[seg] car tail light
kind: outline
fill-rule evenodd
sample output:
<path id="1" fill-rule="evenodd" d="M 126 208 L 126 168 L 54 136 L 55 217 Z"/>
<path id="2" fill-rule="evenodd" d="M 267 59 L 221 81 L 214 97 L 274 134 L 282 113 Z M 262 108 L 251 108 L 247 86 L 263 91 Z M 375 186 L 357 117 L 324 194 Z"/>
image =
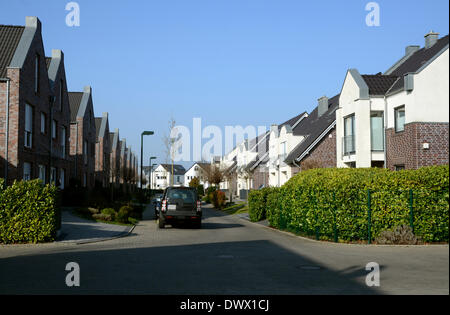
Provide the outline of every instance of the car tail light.
<path id="1" fill-rule="evenodd" d="M 197 212 L 200 212 L 201 210 L 201 201 L 197 201 Z"/>
<path id="2" fill-rule="evenodd" d="M 167 200 L 163 200 L 161 206 L 161 211 L 166 211 L 167 209 Z"/>

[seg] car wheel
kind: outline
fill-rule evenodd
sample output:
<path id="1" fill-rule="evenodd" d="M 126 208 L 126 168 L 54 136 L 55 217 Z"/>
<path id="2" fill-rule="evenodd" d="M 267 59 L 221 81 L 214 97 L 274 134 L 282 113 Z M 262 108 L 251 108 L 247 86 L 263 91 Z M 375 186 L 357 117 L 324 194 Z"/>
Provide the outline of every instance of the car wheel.
<path id="1" fill-rule="evenodd" d="M 194 223 L 194 227 L 197 229 L 201 229 L 202 225 L 202 221 L 200 220 L 199 220 Z"/>

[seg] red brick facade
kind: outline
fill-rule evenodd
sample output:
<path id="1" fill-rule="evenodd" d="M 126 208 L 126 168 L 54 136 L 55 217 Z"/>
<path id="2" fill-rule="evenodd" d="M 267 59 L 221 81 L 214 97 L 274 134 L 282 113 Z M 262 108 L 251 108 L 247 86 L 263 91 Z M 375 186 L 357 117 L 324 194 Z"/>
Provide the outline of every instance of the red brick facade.
<path id="1" fill-rule="evenodd" d="M 64 102 L 64 111 L 51 110 L 51 103 L 59 104 L 60 98 L 57 94 L 53 102 L 52 98 L 54 94 L 50 85 L 41 33 L 41 23 L 37 20 L 36 32 L 26 55 L 23 65 L 19 68 L 7 68 L 7 76 L 10 80 L 9 99 L 8 157 L 8 185 L 15 180 L 22 180 L 24 176 L 24 163 L 30 163 L 30 179 L 39 178 L 39 169 L 45 169 L 45 181 L 49 183 L 51 168 L 55 168 L 56 173 L 55 182 L 59 183 L 61 170 L 67 173 L 69 166 L 68 153 L 63 160 L 60 155 L 62 146 L 60 136 L 59 127 L 68 126 L 69 109 Z M 1 82 L 0 87 L 0 132 L 0 143 L 1 177 L 5 175 L 4 167 L 6 156 L 5 152 L 6 116 L 6 95 L 7 83 Z M 32 112 L 31 135 L 31 147 L 25 147 L 25 105 L 31 106 Z M 57 78 L 63 85 L 66 94 L 66 87 L 63 64 L 59 69 Z M 38 63 L 38 90 L 35 92 L 35 81 L 36 59 Z M 52 140 L 52 120 L 55 120 L 57 128 L 56 133 L 56 138 Z M 41 114 L 43 114 L 45 126 L 41 126 Z M 64 175 L 64 187 L 68 184 Z M 60 82 L 54 86 L 59 89 Z M 52 150 L 49 149 L 52 142 Z M 68 139 L 68 128 L 66 136 Z"/>
<path id="2" fill-rule="evenodd" d="M 336 147 L 336 129 L 334 128 L 328 132 L 314 148 L 309 153 L 304 159 L 297 164 L 301 167 L 306 164 L 316 164 L 322 168 L 333 168 L 337 166 Z"/>
<path id="3" fill-rule="evenodd" d="M 99 135 L 97 139 L 96 145 L 95 156 L 95 182 L 100 183 L 103 187 L 107 187 L 109 183 L 110 173 L 110 153 L 111 148 L 110 139 L 109 124 L 108 120 L 107 115 L 103 118 L 105 125 L 104 133 Z"/>
<path id="4" fill-rule="evenodd" d="M 415 169 L 426 166 L 449 164 L 449 123 L 411 123 L 405 125 L 404 131 L 396 133 L 393 129 L 388 129 L 386 133 L 387 165 L 389 169 L 395 170 L 396 168 Z M 424 149 L 424 144 L 429 147 Z"/>

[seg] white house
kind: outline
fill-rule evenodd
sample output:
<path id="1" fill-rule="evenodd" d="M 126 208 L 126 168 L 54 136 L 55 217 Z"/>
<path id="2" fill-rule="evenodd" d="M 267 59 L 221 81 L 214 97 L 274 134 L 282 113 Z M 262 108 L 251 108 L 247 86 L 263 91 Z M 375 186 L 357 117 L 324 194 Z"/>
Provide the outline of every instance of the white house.
<path id="1" fill-rule="evenodd" d="M 309 115 L 305 112 L 280 125 L 272 125 L 269 136 L 269 162 L 268 166 L 269 170 L 269 185 L 273 187 L 279 187 L 281 186 L 292 177 L 295 171 L 293 166 L 285 163 L 285 160 L 289 154 L 305 137 L 295 131 L 301 128 L 302 123 Z"/>
<path id="2" fill-rule="evenodd" d="M 164 189 L 170 186 L 184 186 L 185 181 L 184 181 L 186 169 L 182 165 L 174 164 L 173 167 L 173 177 L 172 174 L 172 164 L 159 164 L 152 173 L 152 179 L 151 181 L 152 189 Z"/>
<path id="3" fill-rule="evenodd" d="M 204 189 L 208 188 L 209 184 L 207 181 L 207 176 L 208 168 L 210 167 L 210 163 L 202 162 L 195 162 L 185 173 L 184 178 L 184 182 L 187 187 L 193 178 L 198 178 L 201 185 L 203 185 Z"/>
<path id="4" fill-rule="evenodd" d="M 340 95 L 340 108 L 336 111 L 337 167 L 386 167 L 392 169 L 413 169 L 429 165 L 448 164 L 448 136 L 449 110 L 449 46 L 448 35 L 440 39 L 437 33 L 431 32 L 425 36 L 425 47 L 408 46 L 404 57 L 383 74 L 369 75 L 362 75 L 355 69 L 348 70 Z"/>

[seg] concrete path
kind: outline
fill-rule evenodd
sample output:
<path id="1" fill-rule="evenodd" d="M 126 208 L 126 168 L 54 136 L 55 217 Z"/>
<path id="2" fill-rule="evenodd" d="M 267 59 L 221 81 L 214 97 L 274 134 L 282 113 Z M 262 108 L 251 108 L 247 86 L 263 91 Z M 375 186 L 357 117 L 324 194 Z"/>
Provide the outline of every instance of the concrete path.
<path id="1" fill-rule="evenodd" d="M 103 241 L 125 236 L 131 233 L 131 232 L 135 226 L 125 226 L 113 224 L 100 223 L 83 219 L 75 215 L 69 210 L 62 211 L 62 224 L 58 242 L 82 244 Z"/>

